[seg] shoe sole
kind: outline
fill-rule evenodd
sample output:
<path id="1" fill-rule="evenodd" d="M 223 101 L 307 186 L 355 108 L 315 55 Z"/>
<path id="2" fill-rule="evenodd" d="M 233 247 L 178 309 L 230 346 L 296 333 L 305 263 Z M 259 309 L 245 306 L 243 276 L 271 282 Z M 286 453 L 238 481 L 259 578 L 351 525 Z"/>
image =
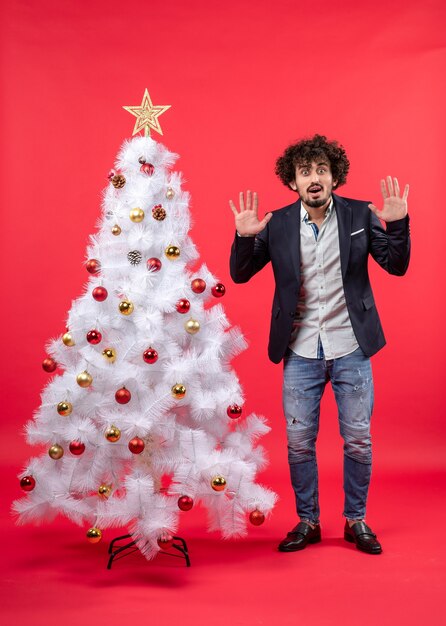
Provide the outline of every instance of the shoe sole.
<path id="1" fill-rule="evenodd" d="M 363 548 L 358 545 L 353 537 L 345 533 L 344 535 L 344 539 L 348 542 L 356 544 L 356 546 L 358 550 L 359 550 L 368 554 L 380 554 L 382 553 L 382 549 L 378 550 L 380 551 L 370 551 Z"/>

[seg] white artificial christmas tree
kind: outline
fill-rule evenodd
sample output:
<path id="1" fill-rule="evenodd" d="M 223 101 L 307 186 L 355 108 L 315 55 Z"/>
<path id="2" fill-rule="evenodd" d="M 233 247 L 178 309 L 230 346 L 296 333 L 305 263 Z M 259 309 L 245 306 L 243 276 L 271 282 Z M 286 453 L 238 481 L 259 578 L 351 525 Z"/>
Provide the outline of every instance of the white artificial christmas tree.
<path id="1" fill-rule="evenodd" d="M 59 370 L 43 391 L 41 405 L 27 428 L 27 437 L 30 444 L 46 444 L 50 452 L 31 459 L 19 478 L 27 496 L 13 503 L 20 522 L 50 519 L 60 512 L 81 525 L 89 525 L 87 536 L 92 543 L 99 541 L 106 527 L 125 526 L 146 558 L 152 558 L 177 530 L 180 512 L 188 510 L 199 501 L 208 509 L 210 530 L 220 530 L 224 538 L 245 535 L 248 520 L 258 526 L 271 511 L 277 498 L 273 492 L 255 482 L 256 474 L 267 465 L 263 448 L 256 441 L 270 429 L 261 416 L 243 416 L 243 391 L 229 361 L 247 347 L 239 328 L 231 328 L 219 299 L 226 290 L 204 265 L 192 273 L 199 254 L 190 238 L 189 194 L 181 189 L 181 174 L 170 171 L 177 157 L 149 136 L 138 136 L 123 143 L 103 197 L 103 210 L 97 233 L 90 237 L 86 266 L 90 276 L 83 295 L 73 302 L 67 320 L 67 333 L 48 344 L 49 357 L 42 364 L 48 372 Z M 155 128 L 161 132 L 157 118 L 167 107 L 153 107 L 147 89 L 141 107 L 125 107 L 137 117 L 135 131 Z"/>

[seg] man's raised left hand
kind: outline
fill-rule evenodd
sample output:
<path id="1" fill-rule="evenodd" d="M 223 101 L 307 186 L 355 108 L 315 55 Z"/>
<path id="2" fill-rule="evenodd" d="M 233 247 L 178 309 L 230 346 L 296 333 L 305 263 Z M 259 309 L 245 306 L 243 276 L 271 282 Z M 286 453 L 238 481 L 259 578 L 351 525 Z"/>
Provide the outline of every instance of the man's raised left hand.
<path id="1" fill-rule="evenodd" d="M 390 222 L 402 219 L 407 215 L 408 210 L 407 203 L 407 199 L 409 191 L 409 185 L 406 183 L 402 197 L 400 195 L 400 190 L 397 178 L 392 178 L 391 176 L 387 176 L 387 178 L 381 180 L 381 190 L 384 202 L 383 203 L 383 208 L 379 209 L 373 204 L 368 205 L 370 210 L 379 218 L 386 222 Z"/>

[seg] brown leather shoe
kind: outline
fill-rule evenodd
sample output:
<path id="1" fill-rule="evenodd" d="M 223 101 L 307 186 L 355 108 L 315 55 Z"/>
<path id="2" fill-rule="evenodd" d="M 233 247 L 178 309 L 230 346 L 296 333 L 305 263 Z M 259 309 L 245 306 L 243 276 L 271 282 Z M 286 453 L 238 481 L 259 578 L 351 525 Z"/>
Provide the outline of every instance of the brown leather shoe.
<path id="1" fill-rule="evenodd" d="M 357 548 L 362 551 L 371 554 L 378 554 L 382 553 L 382 547 L 372 530 L 366 525 L 364 521 L 359 521 L 355 523 L 350 527 L 347 520 L 344 529 L 344 539 L 349 542 L 355 543 Z"/>
<path id="2" fill-rule="evenodd" d="M 293 530 L 289 532 L 284 540 L 282 540 L 278 547 L 278 551 L 287 552 L 296 551 L 304 549 L 309 544 L 317 543 L 321 541 L 321 529 L 319 524 L 313 528 L 307 523 L 301 520 Z"/>

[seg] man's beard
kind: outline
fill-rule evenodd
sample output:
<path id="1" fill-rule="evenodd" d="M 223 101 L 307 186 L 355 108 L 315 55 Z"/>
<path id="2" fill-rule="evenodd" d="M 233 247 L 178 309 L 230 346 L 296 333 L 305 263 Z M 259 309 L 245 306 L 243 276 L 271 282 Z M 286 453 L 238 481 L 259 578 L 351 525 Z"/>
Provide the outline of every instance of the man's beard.
<path id="1" fill-rule="evenodd" d="M 328 196 L 327 198 L 313 199 L 303 200 L 303 201 L 308 207 L 313 208 L 318 208 L 323 206 L 328 202 L 329 198 Z"/>
<path id="2" fill-rule="evenodd" d="M 331 195 L 331 185 L 329 189 L 326 189 L 326 195 L 321 196 L 317 198 L 313 198 L 309 192 L 310 187 L 302 194 L 298 187 L 297 191 L 298 191 L 301 199 L 304 203 L 304 204 L 310 208 L 318 208 L 322 207 L 329 202 Z M 324 193 L 324 188 L 320 185 L 316 186 L 320 188 L 320 193 Z"/>

